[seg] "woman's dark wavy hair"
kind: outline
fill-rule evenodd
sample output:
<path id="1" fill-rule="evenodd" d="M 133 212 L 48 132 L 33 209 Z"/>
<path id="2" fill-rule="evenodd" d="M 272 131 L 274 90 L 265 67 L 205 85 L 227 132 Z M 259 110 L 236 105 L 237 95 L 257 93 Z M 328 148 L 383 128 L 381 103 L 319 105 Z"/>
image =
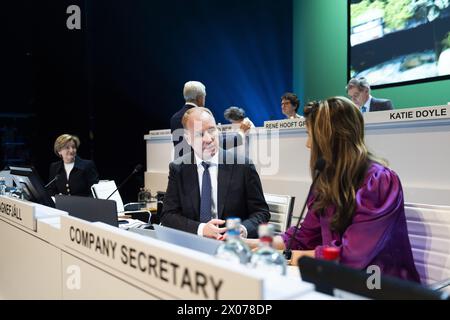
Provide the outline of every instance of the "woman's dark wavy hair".
<path id="1" fill-rule="evenodd" d="M 356 202 L 356 192 L 362 185 L 371 160 L 387 165 L 385 161 L 374 156 L 368 151 L 364 141 L 364 120 L 362 114 L 352 101 L 344 97 L 332 97 L 322 101 L 308 103 L 304 108 L 304 114 L 309 134 L 311 138 L 311 149 L 310 168 L 313 176 L 314 165 L 320 156 L 327 162 L 324 170 L 316 182 L 314 190 L 317 196 L 314 207 L 319 213 L 329 206 L 335 206 L 336 212 L 331 221 L 331 229 L 342 234 L 351 223 L 355 212 Z"/>

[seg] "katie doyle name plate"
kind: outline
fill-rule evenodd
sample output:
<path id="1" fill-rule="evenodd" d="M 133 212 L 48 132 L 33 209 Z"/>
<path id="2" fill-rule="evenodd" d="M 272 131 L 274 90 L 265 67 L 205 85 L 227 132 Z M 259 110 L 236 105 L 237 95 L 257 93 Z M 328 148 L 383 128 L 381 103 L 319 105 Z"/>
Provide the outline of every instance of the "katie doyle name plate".
<path id="1" fill-rule="evenodd" d="M 436 106 L 424 107 L 401 109 L 387 111 L 369 112 L 364 115 L 365 119 L 365 123 L 382 123 L 393 122 L 416 121 L 436 120 L 443 119 L 450 119 L 450 105 L 444 105 L 440 106 Z"/>

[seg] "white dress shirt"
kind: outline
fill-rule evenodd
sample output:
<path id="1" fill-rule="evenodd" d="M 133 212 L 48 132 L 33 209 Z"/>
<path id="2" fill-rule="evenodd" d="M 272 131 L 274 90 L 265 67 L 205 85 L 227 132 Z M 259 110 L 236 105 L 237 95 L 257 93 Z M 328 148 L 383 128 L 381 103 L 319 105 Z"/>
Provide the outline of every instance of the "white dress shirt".
<path id="1" fill-rule="evenodd" d="M 211 193 L 212 197 L 211 206 L 212 219 L 218 219 L 218 168 L 218 151 L 213 157 L 206 162 L 210 163 L 209 170 L 211 181 L 211 186 L 212 188 Z M 194 153 L 196 161 L 199 185 L 200 196 L 201 198 L 202 183 L 204 168 L 201 164 L 204 160 L 199 157 Z M 241 237 L 246 238 L 248 234 L 248 232 L 245 226 L 241 224 Z M 206 223 L 200 223 L 197 231 L 197 235 L 203 236 L 203 229 Z"/>
<path id="2" fill-rule="evenodd" d="M 212 218 L 218 218 L 217 204 L 218 192 L 218 151 L 213 157 L 206 162 L 210 163 L 209 170 L 210 175 L 211 179 L 211 183 L 212 191 L 211 189 L 212 200 L 211 202 L 212 206 L 211 208 Z M 204 168 L 201 163 L 205 161 L 199 157 L 194 152 L 196 161 L 199 185 L 200 197 L 201 197 L 202 186 L 202 182 L 204 170 Z M 201 223 L 198 228 L 197 233 L 198 235 L 203 236 L 203 230 L 205 223 Z"/>
<path id="3" fill-rule="evenodd" d="M 291 119 L 302 118 L 304 117 L 296 113 L 295 115 L 289 117 L 288 119 Z"/>
<path id="4" fill-rule="evenodd" d="M 369 112 L 370 110 L 370 106 L 372 98 L 372 97 L 370 94 L 368 99 L 363 106 L 366 108 L 365 112 Z M 360 109 L 361 111 L 362 106 Z"/>
<path id="5" fill-rule="evenodd" d="M 69 179 L 70 173 L 72 170 L 74 166 L 74 162 L 68 164 L 64 163 L 64 167 L 66 172 L 67 178 L 68 181 Z"/>

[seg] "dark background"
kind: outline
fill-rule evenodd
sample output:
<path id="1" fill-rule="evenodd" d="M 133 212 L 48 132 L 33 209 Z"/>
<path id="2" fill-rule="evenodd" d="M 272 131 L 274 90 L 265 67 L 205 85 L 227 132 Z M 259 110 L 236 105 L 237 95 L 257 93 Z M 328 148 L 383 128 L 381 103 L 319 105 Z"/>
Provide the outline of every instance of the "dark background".
<path id="1" fill-rule="evenodd" d="M 53 153 L 53 141 L 62 133 L 77 134 L 82 141 L 78 153 L 81 157 L 95 160 L 101 179 L 113 179 L 119 184 L 138 163 L 146 164 L 144 135 L 150 130 L 169 128 L 169 119 L 183 104 L 182 87 L 187 80 L 203 81 L 207 90 L 206 105 L 214 112 L 217 122 L 226 123 L 223 117 L 223 110 L 232 105 L 243 107 L 252 121 L 259 127 L 265 120 L 283 118 L 280 109 L 280 96 L 286 91 L 292 91 L 292 0 L 200 0 L 144 1 L 68 0 L 39 1 L 23 0 L 3 5 L 4 19 L 1 69 L 3 74 L 0 117 L 2 151 L 0 169 L 9 164 L 34 164 L 43 180 L 47 181 L 49 164 L 58 159 Z M 66 27 L 67 7 L 74 4 L 80 6 L 82 15 L 81 30 L 70 30 Z M 145 185 L 142 172 L 126 185 L 121 193 L 125 201 L 135 200 L 139 187 Z"/>

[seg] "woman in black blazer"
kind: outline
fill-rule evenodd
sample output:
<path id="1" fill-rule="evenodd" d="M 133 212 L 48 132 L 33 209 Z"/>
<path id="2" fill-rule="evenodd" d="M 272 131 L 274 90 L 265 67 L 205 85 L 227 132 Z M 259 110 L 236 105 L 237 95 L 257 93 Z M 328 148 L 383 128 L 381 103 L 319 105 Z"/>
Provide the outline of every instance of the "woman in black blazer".
<path id="1" fill-rule="evenodd" d="M 61 158 L 61 161 L 54 162 L 50 166 L 49 181 L 52 181 L 57 175 L 57 179 L 48 187 L 51 196 L 58 194 L 84 196 L 91 196 L 91 192 L 90 187 L 99 181 L 99 176 L 97 170 L 93 161 L 82 159 L 76 155 L 80 142 L 79 138 L 76 136 L 68 134 L 63 134 L 57 138 L 54 144 L 54 151 L 57 156 Z"/>

